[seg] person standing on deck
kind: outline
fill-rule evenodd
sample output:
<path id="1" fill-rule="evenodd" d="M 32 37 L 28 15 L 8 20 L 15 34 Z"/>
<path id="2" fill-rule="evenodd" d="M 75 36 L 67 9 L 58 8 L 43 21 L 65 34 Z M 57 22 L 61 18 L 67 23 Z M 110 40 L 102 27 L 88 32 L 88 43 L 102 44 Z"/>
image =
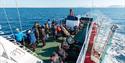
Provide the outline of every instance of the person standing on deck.
<path id="1" fill-rule="evenodd" d="M 46 35 L 44 26 L 42 26 L 38 28 L 40 36 L 39 34 L 39 38 L 42 42 L 43 43 L 42 47 L 44 47 L 46 44 L 45 40 L 46 42 Z"/>
<path id="2" fill-rule="evenodd" d="M 29 36 L 30 36 L 28 32 L 30 30 L 26 30 L 26 35 L 25 40 L 25 44 L 29 49 L 30 47 L 29 43 L 30 45 L 30 41 Z"/>
<path id="3" fill-rule="evenodd" d="M 36 38 L 34 32 L 32 30 L 28 30 L 28 39 L 30 42 L 29 46 L 33 47 L 32 48 L 34 52 L 35 51 L 36 45 Z"/>
<path id="4" fill-rule="evenodd" d="M 59 25 L 57 25 L 56 29 L 57 35 L 57 39 L 62 33 L 61 26 Z"/>
<path id="5" fill-rule="evenodd" d="M 39 41 L 39 34 L 40 36 L 38 28 L 42 26 L 38 23 L 40 22 L 35 22 L 34 26 L 33 27 L 35 35 L 37 40 L 37 45 Z"/>
<path id="6" fill-rule="evenodd" d="M 20 44 L 24 45 L 23 38 L 24 40 L 24 34 L 25 33 L 21 32 L 17 27 L 15 35 L 15 41 L 16 39 L 17 43 L 22 43 Z"/>
<path id="7" fill-rule="evenodd" d="M 53 21 L 51 25 L 51 32 L 54 39 L 56 39 L 57 34 L 56 27 L 56 23 Z"/>
<path id="8" fill-rule="evenodd" d="M 52 22 L 49 18 L 47 21 L 49 28 L 51 28 L 51 24 Z"/>
<path id="9" fill-rule="evenodd" d="M 50 28 L 48 22 L 47 23 L 46 21 L 45 26 L 46 38 L 47 40 L 49 38 Z"/>

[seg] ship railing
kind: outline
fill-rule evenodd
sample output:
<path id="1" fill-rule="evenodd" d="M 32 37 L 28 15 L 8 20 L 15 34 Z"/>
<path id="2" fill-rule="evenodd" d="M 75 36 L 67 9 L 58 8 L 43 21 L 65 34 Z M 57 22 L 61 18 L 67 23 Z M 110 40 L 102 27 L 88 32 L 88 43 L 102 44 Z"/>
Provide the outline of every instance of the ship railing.
<path id="1" fill-rule="evenodd" d="M 35 56 L 39 56 L 34 52 L 30 50 L 30 49 L 23 45 L 19 43 L 18 44 L 14 38 L 12 38 L 12 33 L 11 35 L 7 35 L 3 37 L 5 38 L 14 44 L 18 46 L 29 53 Z M 25 32 L 24 30 L 23 32 Z"/>
<path id="2" fill-rule="evenodd" d="M 88 31 L 88 33 L 86 33 L 86 38 L 83 45 L 77 60 L 76 63 L 84 63 L 84 61 L 86 53 L 88 47 L 88 43 L 90 35 L 92 29 L 92 25 Z M 98 14 L 97 12 L 97 14 L 95 13 L 92 14 L 88 13 L 85 15 L 91 15 L 89 17 L 95 18 L 95 17 L 97 18 L 93 21 L 100 25 L 97 26 L 100 27 L 101 30 L 102 23 L 103 23 L 107 24 L 104 22 L 111 21 L 108 17 L 101 13 Z M 98 31 L 97 32 L 98 34 Z"/>
<path id="3" fill-rule="evenodd" d="M 89 44 L 87 42 L 90 35 L 90 32 L 92 31 L 88 31 L 93 29 L 92 28 L 92 27 L 91 23 L 89 23 L 87 24 L 86 35 L 85 40 L 81 49 L 80 53 L 76 62 L 77 63 L 83 63 L 84 61 L 85 55 L 85 51 L 87 51 L 87 49 L 85 48 L 89 47 L 85 45 Z M 90 28 L 91 29 L 89 29 L 89 25 L 91 25 Z"/>

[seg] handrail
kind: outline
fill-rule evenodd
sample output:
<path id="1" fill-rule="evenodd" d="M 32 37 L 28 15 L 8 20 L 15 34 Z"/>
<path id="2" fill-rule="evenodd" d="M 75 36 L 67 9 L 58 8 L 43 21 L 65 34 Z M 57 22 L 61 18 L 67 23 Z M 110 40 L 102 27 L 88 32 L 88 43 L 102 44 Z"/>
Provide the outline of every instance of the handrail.
<path id="1" fill-rule="evenodd" d="M 80 53 L 76 62 L 77 63 L 83 63 L 85 58 L 85 56 L 87 49 L 88 45 L 87 47 L 88 43 L 88 39 L 90 36 L 91 31 L 92 27 L 92 25 L 91 25 L 89 30 L 89 25 L 92 23 L 88 23 L 86 31 L 86 35 L 85 40 L 81 49 Z"/>

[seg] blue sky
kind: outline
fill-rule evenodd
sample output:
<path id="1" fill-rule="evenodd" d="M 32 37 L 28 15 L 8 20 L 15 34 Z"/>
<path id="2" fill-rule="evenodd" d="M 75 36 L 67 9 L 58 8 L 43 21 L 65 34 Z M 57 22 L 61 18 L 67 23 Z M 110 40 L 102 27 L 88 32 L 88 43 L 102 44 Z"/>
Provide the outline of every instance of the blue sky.
<path id="1" fill-rule="evenodd" d="M 108 7 L 112 5 L 122 5 L 123 6 L 124 5 L 125 7 L 125 0 L 4 0 L 0 0 L 0 7 L 17 7 L 16 5 L 16 1 L 17 1 L 17 3 L 18 7 Z"/>

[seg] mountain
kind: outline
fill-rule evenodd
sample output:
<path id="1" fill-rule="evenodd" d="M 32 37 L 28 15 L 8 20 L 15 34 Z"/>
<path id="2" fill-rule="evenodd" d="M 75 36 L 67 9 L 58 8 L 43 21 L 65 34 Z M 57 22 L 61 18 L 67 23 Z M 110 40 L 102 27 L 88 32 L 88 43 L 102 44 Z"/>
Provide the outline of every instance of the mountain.
<path id="1" fill-rule="evenodd" d="M 125 8 L 125 6 L 121 5 L 113 5 L 109 6 L 109 8 Z"/>

